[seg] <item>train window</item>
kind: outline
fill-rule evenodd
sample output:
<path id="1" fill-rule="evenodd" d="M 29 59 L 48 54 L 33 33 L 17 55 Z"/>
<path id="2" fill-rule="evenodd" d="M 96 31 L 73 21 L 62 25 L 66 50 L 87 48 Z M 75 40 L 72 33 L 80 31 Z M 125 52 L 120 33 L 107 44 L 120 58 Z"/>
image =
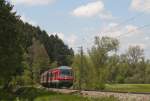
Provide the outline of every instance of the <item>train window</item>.
<path id="1" fill-rule="evenodd" d="M 52 77 L 52 73 L 49 73 L 49 77 L 51 78 Z"/>
<path id="2" fill-rule="evenodd" d="M 72 71 L 71 70 L 63 69 L 61 71 L 61 76 L 72 76 Z"/>

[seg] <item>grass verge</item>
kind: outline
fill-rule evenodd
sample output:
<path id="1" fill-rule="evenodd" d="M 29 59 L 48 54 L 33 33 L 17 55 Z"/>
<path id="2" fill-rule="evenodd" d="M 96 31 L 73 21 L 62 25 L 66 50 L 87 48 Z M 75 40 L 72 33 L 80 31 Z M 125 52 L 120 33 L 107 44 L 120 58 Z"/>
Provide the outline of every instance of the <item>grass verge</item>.
<path id="1" fill-rule="evenodd" d="M 114 91 L 125 92 L 129 92 L 142 93 L 150 93 L 150 84 L 106 84 L 106 86 L 105 90 L 108 91 Z"/>

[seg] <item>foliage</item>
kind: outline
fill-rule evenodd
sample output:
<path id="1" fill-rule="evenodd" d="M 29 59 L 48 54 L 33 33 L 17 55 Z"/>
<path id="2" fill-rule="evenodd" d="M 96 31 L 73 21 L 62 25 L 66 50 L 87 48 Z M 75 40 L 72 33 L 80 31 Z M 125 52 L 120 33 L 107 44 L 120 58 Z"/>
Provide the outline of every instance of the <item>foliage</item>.
<path id="1" fill-rule="evenodd" d="M 107 74 L 107 67 L 109 58 L 108 54 L 109 56 L 109 52 L 112 52 L 117 50 L 119 45 L 119 44 L 118 40 L 113 38 L 107 37 L 101 37 L 103 38 L 96 37 L 95 40 L 95 44 L 89 52 L 89 55 L 91 59 L 95 69 L 96 74 L 95 78 L 97 82 L 96 81 L 97 87 L 97 88 L 104 89 L 104 84 L 106 80 Z"/>
<path id="2" fill-rule="evenodd" d="M 83 55 L 83 62 L 82 73 L 81 70 L 81 57 L 79 54 L 74 57 L 74 61 L 72 65 L 74 73 L 75 79 L 74 86 L 75 88 L 79 88 L 81 87 L 83 89 L 90 89 L 94 88 L 94 79 L 92 78 L 95 78 L 95 72 L 92 65 L 93 65 L 91 60 L 85 55 Z"/>
<path id="3" fill-rule="evenodd" d="M 57 61 L 54 61 L 54 62 L 50 64 L 50 67 L 51 69 L 59 67 L 58 66 L 58 65 Z"/>
<path id="4" fill-rule="evenodd" d="M 72 61 L 72 60 L 74 53 L 72 49 L 73 48 L 70 48 L 65 44 L 64 43 L 57 35 L 51 35 L 49 36 L 47 32 L 43 30 L 40 29 L 40 27 L 35 27 L 27 23 L 22 22 L 21 20 L 19 24 L 20 29 L 24 36 L 23 43 L 24 41 L 24 47 L 26 50 L 28 54 L 28 49 L 33 43 L 32 44 L 34 38 L 35 39 L 40 41 L 40 42 L 44 47 L 48 55 L 50 60 L 51 60 L 50 62 L 52 63 L 56 61 L 57 61 L 58 65 L 71 65 Z"/>
<path id="5" fill-rule="evenodd" d="M 12 6 L 8 3 L 7 3 L 3 0 L 1 0 L 0 3 L 0 36 L 0 69 L 1 73 L 0 74 L 0 78 L 1 84 L 5 86 L 4 88 L 7 89 L 9 86 L 10 88 L 10 82 L 13 78 L 14 77 L 18 76 L 16 75 L 21 75 L 23 71 L 23 62 L 22 64 L 23 58 L 23 35 L 18 28 L 19 22 L 19 18 L 20 17 L 16 16 L 16 13 L 12 11 L 13 6 Z"/>
<path id="6" fill-rule="evenodd" d="M 108 37 L 101 37 L 103 38 L 96 37 L 95 40 L 95 45 L 91 48 L 93 49 L 89 50 L 89 55 L 85 55 L 82 57 L 83 61 L 83 66 L 81 66 L 81 57 L 82 56 L 78 55 L 75 56 L 73 66 L 75 70 L 74 70 L 76 74 L 75 74 L 77 81 L 75 82 L 75 86 L 79 87 L 80 81 L 79 81 L 81 78 L 81 83 L 84 87 L 82 88 L 87 89 L 104 89 L 104 84 L 106 80 L 107 76 L 108 68 L 107 69 L 109 57 L 109 52 L 112 52 L 118 48 L 119 43 L 116 39 Z M 82 68 L 82 72 L 81 70 Z M 81 76 L 82 75 L 84 76 Z"/>
<path id="7" fill-rule="evenodd" d="M 32 45 L 29 49 L 29 61 L 28 61 L 31 66 L 29 66 L 29 69 L 33 77 L 33 80 L 37 82 L 39 82 L 40 78 L 40 74 L 44 71 L 48 69 L 49 62 L 49 58 L 47 53 L 44 47 L 38 40 L 34 39 L 33 40 Z"/>
<path id="8" fill-rule="evenodd" d="M 43 31 L 38 27 L 35 29 L 37 30 L 36 39 L 40 40 L 40 41 L 44 46 L 52 63 L 56 61 L 57 61 L 58 65 L 71 65 L 73 56 L 74 54 L 73 49 L 68 47 L 69 46 L 65 45 L 63 41 L 56 35 L 52 35 L 48 36 L 48 34 L 44 31 Z"/>

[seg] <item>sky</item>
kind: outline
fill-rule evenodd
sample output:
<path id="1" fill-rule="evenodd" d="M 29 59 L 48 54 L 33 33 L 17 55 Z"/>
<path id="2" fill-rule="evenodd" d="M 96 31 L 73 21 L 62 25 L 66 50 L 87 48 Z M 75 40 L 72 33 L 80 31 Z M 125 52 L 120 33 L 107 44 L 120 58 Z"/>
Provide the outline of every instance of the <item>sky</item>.
<path id="1" fill-rule="evenodd" d="M 20 15 L 22 20 L 31 24 L 35 26 L 40 26 L 42 30 L 46 30 L 49 35 L 53 34 L 57 34 L 67 44 L 71 47 L 77 52 L 79 46 L 83 46 L 85 51 L 93 45 L 95 36 L 108 36 L 117 38 L 120 42 L 120 47 L 119 52 L 125 52 L 129 46 L 133 46 L 138 45 L 145 50 L 145 54 L 147 58 L 150 58 L 150 22 L 149 18 L 150 16 L 150 0 L 7 0 L 14 5 L 14 11 L 17 11 L 17 14 Z"/>

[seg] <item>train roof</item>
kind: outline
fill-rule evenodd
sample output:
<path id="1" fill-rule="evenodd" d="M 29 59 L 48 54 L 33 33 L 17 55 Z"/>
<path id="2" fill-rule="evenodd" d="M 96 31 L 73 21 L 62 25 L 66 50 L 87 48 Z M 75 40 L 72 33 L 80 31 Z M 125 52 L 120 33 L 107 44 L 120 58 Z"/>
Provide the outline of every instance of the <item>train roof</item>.
<path id="1" fill-rule="evenodd" d="M 73 69 L 71 67 L 67 66 L 62 66 L 58 67 L 58 69 Z"/>
<path id="2" fill-rule="evenodd" d="M 61 70 L 59 69 L 63 70 L 61 69 L 67 69 L 71 70 L 72 68 L 68 66 L 59 66 L 58 68 L 50 69 L 42 73 L 41 75 L 45 75 L 50 71 Z"/>

